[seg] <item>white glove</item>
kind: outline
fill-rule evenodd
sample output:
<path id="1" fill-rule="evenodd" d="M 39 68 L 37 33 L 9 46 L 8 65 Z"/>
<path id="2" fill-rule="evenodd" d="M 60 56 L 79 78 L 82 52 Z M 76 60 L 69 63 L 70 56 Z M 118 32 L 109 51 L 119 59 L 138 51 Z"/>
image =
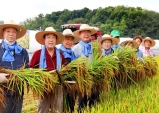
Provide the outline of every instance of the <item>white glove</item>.
<path id="1" fill-rule="evenodd" d="M 0 73 L 0 83 L 7 83 L 9 80 L 8 81 L 7 77 L 9 74 L 4 73 Z"/>

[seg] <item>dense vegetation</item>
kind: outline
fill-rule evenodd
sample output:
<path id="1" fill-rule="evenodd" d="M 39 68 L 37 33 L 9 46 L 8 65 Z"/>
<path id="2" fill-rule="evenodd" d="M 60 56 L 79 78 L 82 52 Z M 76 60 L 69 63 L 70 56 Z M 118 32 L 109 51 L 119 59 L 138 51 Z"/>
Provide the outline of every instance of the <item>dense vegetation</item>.
<path id="1" fill-rule="evenodd" d="M 61 26 L 62 24 L 71 23 L 86 23 L 93 26 L 97 26 L 101 29 L 103 33 L 110 33 L 112 29 L 117 29 L 121 31 L 121 35 L 124 37 L 127 36 L 132 37 L 136 35 L 140 35 L 144 37 L 148 36 L 155 39 L 159 38 L 159 13 L 152 11 L 146 10 L 139 7 L 136 8 L 132 7 L 127 7 L 121 6 L 113 7 L 109 6 L 109 7 L 95 9 L 91 10 L 88 8 L 84 8 L 80 10 L 75 10 L 71 11 L 67 9 L 65 9 L 62 11 L 53 12 L 50 14 L 42 15 L 44 14 L 39 14 L 37 17 L 28 19 L 22 23 L 27 29 L 31 29 L 32 30 L 36 29 L 40 26 L 43 30 L 44 29 L 49 26 L 53 26 L 57 31 L 61 31 Z"/>

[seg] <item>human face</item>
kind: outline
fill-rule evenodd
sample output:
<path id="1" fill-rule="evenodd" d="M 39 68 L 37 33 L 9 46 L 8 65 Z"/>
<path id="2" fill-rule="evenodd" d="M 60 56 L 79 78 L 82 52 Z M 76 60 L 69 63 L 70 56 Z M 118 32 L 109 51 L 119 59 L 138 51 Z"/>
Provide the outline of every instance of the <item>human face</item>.
<path id="1" fill-rule="evenodd" d="M 56 44 L 56 36 L 54 34 L 50 33 L 51 34 L 46 34 L 44 38 L 46 48 L 49 49 L 54 49 L 54 48 Z"/>
<path id="2" fill-rule="evenodd" d="M 17 30 L 15 28 L 9 27 L 7 28 L 5 28 L 3 32 L 3 35 L 4 39 L 5 39 L 9 42 L 11 43 L 15 41 L 16 39 L 17 34 Z"/>
<path id="3" fill-rule="evenodd" d="M 113 38 L 116 38 L 118 43 L 120 42 L 120 37 L 119 36 L 117 36 Z"/>
<path id="4" fill-rule="evenodd" d="M 109 50 L 110 49 L 112 45 L 112 41 L 110 40 L 104 40 L 102 43 L 102 48 L 106 49 L 104 50 Z"/>
<path id="5" fill-rule="evenodd" d="M 81 31 L 79 34 L 80 37 L 83 42 L 88 43 L 91 38 L 91 32 L 88 30 L 83 30 L 85 31 Z"/>
<path id="6" fill-rule="evenodd" d="M 70 36 L 65 36 L 63 43 L 63 46 L 68 49 L 69 49 L 73 46 L 74 42 L 74 37 Z"/>
<path id="7" fill-rule="evenodd" d="M 151 44 L 152 43 L 148 40 L 146 40 L 145 39 L 144 44 L 146 48 L 150 48 Z"/>
<path id="8" fill-rule="evenodd" d="M 138 38 L 136 38 L 135 41 L 140 45 L 141 44 L 141 40 Z"/>

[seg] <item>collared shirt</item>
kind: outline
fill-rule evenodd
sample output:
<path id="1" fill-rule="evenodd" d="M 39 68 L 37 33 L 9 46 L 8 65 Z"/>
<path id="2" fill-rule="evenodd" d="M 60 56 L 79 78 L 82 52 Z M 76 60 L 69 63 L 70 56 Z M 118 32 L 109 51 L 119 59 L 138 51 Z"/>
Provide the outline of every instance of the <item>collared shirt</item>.
<path id="1" fill-rule="evenodd" d="M 111 47 L 109 50 L 104 50 L 106 49 L 102 48 L 102 54 L 103 56 L 112 54 L 114 51 Z"/>
<path id="2" fill-rule="evenodd" d="M 83 54 L 82 50 L 85 48 L 79 43 L 75 45 L 72 49 L 75 54 L 76 57 L 78 58 L 83 56 L 87 57 Z M 92 61 L 92 54 L 89 54 L 87 58 L 91 59 L 89 60 Z"/>
<path id="3" fill-rule="evenodd" d="M 121 49 L 120 45 L 118 44 L 111 46 L 111 47 L 114 51 L 116 49 L 117 50 Z"/>
<path id="4" fill-rule="evenodd" d="M 56 62 L 56 51 L 54 51 L 54 53 L 51 57 L 47 50 L 46 49 L 46 58 L 47 70 L 55 70 L 57 65 Z M 41 49 L 36 51 L 35 51 L 30 62 L 30 67 L 35 68 L 39 68 L 40 60 Z M 63 54 L 60 52 L 62 63 L 62 65 L 65 65 L 65 60 Z"/>
<path id="5" fill-rule="evenodd" d="M 147 50 L 146 51 L 144 47 L 142 50 L 141 48 L 142 54 L 143 52 L 143 57 L 149 56 L 150 55 L 154 57 L 155 57 L 155 54 L 153 50 L 151 49 Z"/>

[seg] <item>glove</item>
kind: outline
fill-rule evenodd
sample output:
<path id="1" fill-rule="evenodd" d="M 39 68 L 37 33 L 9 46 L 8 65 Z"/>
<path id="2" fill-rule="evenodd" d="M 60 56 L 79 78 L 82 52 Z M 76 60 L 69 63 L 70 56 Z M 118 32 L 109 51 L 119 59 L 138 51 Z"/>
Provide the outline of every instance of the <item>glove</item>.
<path id="1" fill-rule="evenodd" d="M 0 73 L 0 83 L 6 83 L 10 80 L 7 79 L 7 76 L 9 76 L 9 74 L 4 73 Z"/>

